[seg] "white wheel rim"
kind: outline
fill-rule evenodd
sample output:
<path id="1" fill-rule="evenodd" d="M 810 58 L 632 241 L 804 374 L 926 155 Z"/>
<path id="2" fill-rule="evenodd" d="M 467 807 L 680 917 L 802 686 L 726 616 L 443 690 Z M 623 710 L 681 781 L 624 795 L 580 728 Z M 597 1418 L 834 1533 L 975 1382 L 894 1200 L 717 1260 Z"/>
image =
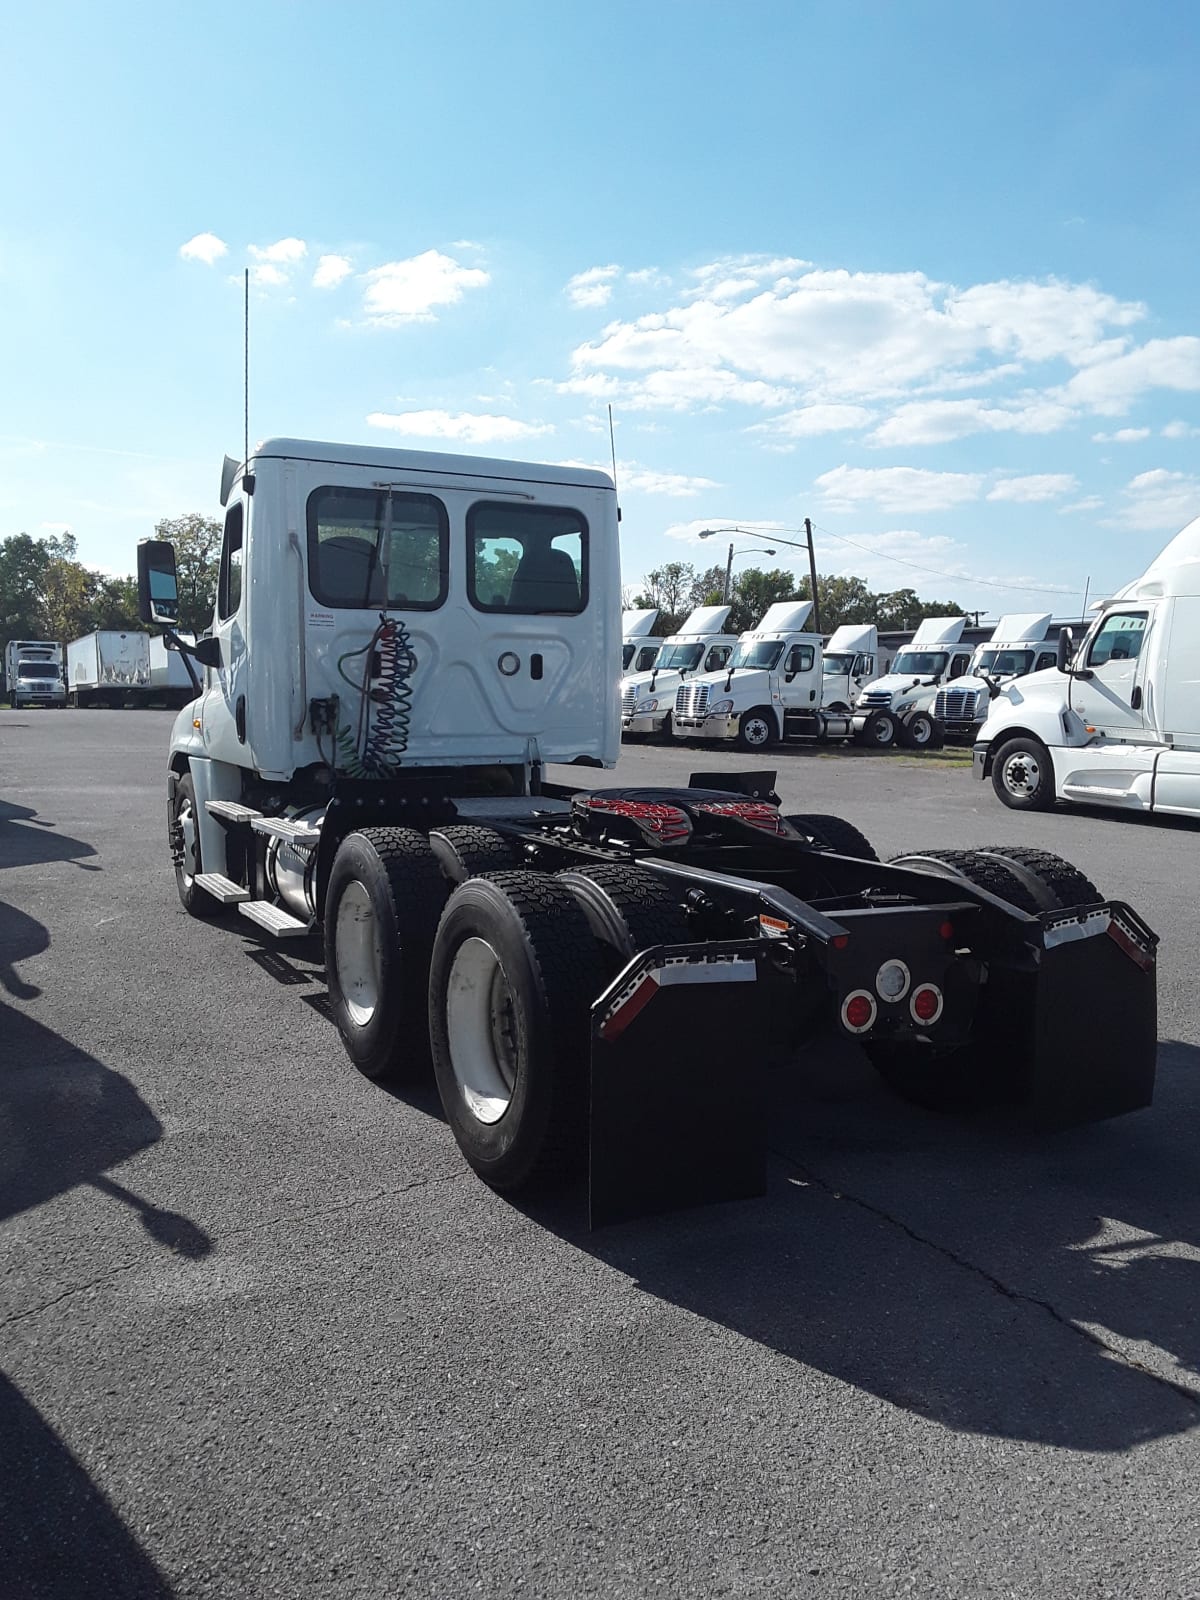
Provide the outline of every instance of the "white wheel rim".
<path id="1" fill-rule="evenodd" d="M 1004 764 L 1002 776 L 1006 790 L 1015 797 L 1028 798 L 1036 792 L 1040 779 L 1040 766 L 1032 755 L 1023 752 L 1011 756 Z"/>
<path id="2" fill-rule="evenodd" d="M 347 886 L 338 904 L 335 928 L 335 957 L 339 986 L 351 1019 L 358 1027 L 370 1024 L 378 1005 L 381 988 L 380 956 L 377 920 L 367 892 L 361 881 L 353 880 Z"/>
<path id="3" fill-rule="evenodd" d="M 919 720 L 913 725 L 912 734 L 914 745 L 922 746 L 928 743 L 932 730 L 923 720 Z"/>
<path id="4" fill-rule="evenodd" d="M 183 849 L 183 857 L 181 865 L 181 873 L 185 886 L 190 888 L 193 884 L 197 863 L 197 842 L 194 812 L 190 801 L 185 798 L 179 808 L 177 818 L 182 837 Z"/>
<path id="5" fill-rule="evenodd" d="M 745 731 L 745 737 L 748 744 L 757 746 L 766 743 L 769 735 L 769 731 L 765 720 L 761 718 L 749 718 L 746 724 Z"/>
<path id="6" fill-rule="evenodd" d="M 875 726 L 875 743 L 882 745 L 891 745 L 893 734 L 893 729 L 890 720 L 880 720 Z"/>
<path id="7" fill-rule="evenodd" d="M 470 1114 L 482 1124 L 494 1125 L 507 1113 L 513 1096 L 517 1072 L 515 1021 L 511 988 L 497 953 L 483 938 L 471 936 L 458 949 L 448 977 L 446 996 L 447 1043 L 454 1077 Z"/>

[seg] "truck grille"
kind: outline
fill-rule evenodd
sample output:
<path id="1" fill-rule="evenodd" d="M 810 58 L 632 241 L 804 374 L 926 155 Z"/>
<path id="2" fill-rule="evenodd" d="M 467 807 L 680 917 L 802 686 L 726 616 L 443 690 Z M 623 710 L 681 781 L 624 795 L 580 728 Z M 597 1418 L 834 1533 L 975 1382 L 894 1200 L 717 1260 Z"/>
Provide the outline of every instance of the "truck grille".
<path id="1" fill-rule="evenodd" d="M 675 717 L 680 718 L 701 718 L 706 715 L 710 694 L 709 684 L 690 685 L 685 683 L 680 686 L 677 692 L 675 704 Z"/>
<path id="2" fill-rule="evenodd" d="M 934 706 L 934 716 L 940 721 L 950 723 L 967 723 L 975 721 L 978 696 L 977 691 L 943 690 L 936 695 Z"/>
<path id="3" fill-rule="evenodd" d="M 892 696 L 888 691 L 877 690 L 867 692 L 862 695 L 859 702 L 860 706 L 871 708 L 890 708 Z"/>
<path id="4" fill-rule="evenodd" d="M 631 686 L 623 691 L 621 699 L 621 710 L 623 718 L 632 715 L 637 696 L 635 689 Z"/>

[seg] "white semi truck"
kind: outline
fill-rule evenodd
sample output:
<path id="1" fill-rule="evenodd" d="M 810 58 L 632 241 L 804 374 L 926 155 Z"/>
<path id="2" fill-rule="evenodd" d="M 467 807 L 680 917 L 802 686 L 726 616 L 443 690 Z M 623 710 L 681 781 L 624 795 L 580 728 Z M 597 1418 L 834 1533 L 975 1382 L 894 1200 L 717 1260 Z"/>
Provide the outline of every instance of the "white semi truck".
<path id="1" fill-rule="evenodd" d="M 658 609 L 628 609 L 622 615 L 622 676 L 648 671 L 656 662 L 663 640 L 652 637 L 652 631 L 658 616 Z"/>
<path id="2" fill-rule="evenodd" d="M 650 736 L 670 739 L 674 704 L 679 686 L 690 677 L 723 667 L 733 653 L 738 637 L 723 631 L 732 606 L 703 606 L 693 610 L 678 632 L 664 640 L 658 658 L 649 672 L 629 675 L 621 681 L 620 697 L 622 734 L 628 736 Z"/>
<path id="3" fill-rule="evenodd" d="M 898 742 L 919 749 L 938 744 L 942 732 L 932 713 L 938 687 L 966 673 L 972 652 L 960 643 L 968 618 L 962 616 L 923 619 L 909 644 L 897 654 L 886 674 L 865 687 L 858 701 L 853 722 L 856 740 L 873 748 L 886 748 Z"/>
<path id="4" fill-rule="evenodd" d="M 838 627 L 824 645 L 822 667 L 823 677 L 821 702 L 830 711 L 848 711 L 856 705 L 866 685 L 875 678 L 879 644 L 876 625 L 845 624 Z"/>
<path id="5" fill-rule="evenodd" d="M 781 815 L 769 773 L 725 773 L 673 788 L 587 788 L 547 780 L 547 762 L 612 767 L 620 747 L 613 689 L 621 646 L 617 507 L 611 479 L 586 470 L 273 438 L 223 475 L 224 534 L 212 635 L 183 650 L 207 669 L 205 689 L 177 716 L 166 755 L 167 836 L 181 904 L 194 917 L 238 916 L 268 939 L 322 937 L 331 1014 L 350 1057 L 367 1077 L 419 1075 L 430 1059 L 448 1123 L 470 1167 L 499 1191 L 513 1193 L 587 1174 L 592 1224 L 703 1201 L 762 1193 L 767 1179 L 766 1065 L 831 1033 L 857 1042 L 897 1091 L 928 1104 L 1004 1099 L 1058 1125 L 1117 1114 L 1149 1103 L 1155 1063 L 1155 936 L 1128 906 L 1107 900 L 1068 864 L 1032 851 L 930 852 L 882 864 L 858 831 L 838 818 Z M 162 540 L 138 546 L 140 615 L 171 630 L 178 612 L 173 548 Z"/>
<path id="6" fill-rule="evenodd" d="M 1005 683 L 1056 664 L 1056 647 L 1049 637 L 1052 625 L 1052 613 L 1004 615 L 1000 618 L 989 641 L 975 648 L 966 673 L 945 683 L 936 693 L 931 713 L 947 738 L 973 741 L 985 721 L 992 697 Z"/>
<path id="7" fill-rule="evenodd" d="M 146 632 L 137 630 L 99 630 L 69 642 L 67 646 L 67 691 L 72 706 L 83 707 L 97 705 L 118 706 L 145 701 L 150 688 L 150 638 Z"/>
<path id="8" fill-rule="evenodd" d="M 974 748 L 975 776 L 991 780 L 1001 802 L 1016 810 L 1039 810 L 1063 801 L 1141 812 L 1200 817 L 1200 521 L 1197 517 L 1172 540 L 1141 577 L 1104 604 L 1079 645 L 1065 631 L 1058 636 L 1056 667 L 1009 683 L 995 696 Z"/>
<path id="9" fill-rule="evenodd" d="M 55 641 L 10 640 L 5 647 L 5 688 L 10 706 L 16 708 L 34 705 L 45 705 L 62 708 L 66 703 L 66 691 L 63 679 L 63 646 Z"/>

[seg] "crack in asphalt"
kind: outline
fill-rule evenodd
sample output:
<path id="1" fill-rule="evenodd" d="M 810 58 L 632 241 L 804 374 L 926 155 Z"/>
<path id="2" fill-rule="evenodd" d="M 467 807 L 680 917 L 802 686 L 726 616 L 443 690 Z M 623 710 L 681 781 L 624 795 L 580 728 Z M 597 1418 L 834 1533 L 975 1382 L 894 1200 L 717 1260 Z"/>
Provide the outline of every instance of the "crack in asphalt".
<path id="1" fill-rule="evenodd" d="M 293 1215 L 282 1215 L 229 1230 L 221 1236 L 222 1241 L 266 1232 L 273 1228 L 289 1225 L 300 1225 L 360 1207 L 371 1207 L 383 1201 L 425 1188 L 461 1181 L 471 1173 L 469 1167 L 462 1170 L 420 1179 L 394 1189 L 382 1189 L 365 1196 L 357 1196 L 333 1205 Z M 75 1296 L 99 1287 L 124 1274 L 160 1258 L 140 1256 L 135 1259 L 113 1267 L 94 1279 L 70 1287 L 48 1300 L 12 1313 L 0 1320 L 1 1329 L 44 1312 Z"/>
<path id="2" fill-rule="evenodd" d="M 970 1261 L 952 1249 L 920 1233 L 884 1208 L 836 1186 L 791 1155 L 773 1148 L 773 1153 L 831 1198 L 848 1202 L 899 1230 L 914 1242 L 942 1256 L 960 1268 L 979 1278 L 997 1293 L 1015 1303 L 1022 1303 L 1041 1309 L 1066 1330 L 1083 1339 L 1117 1362 L 1169 1390 L 1195 1408 L 1200 1409 L 1200 1392 L 1155 1370 L 1060 1312 L 1052 1303 L 1039 1297 L 1011 1287 L 986 1269 Z"/>

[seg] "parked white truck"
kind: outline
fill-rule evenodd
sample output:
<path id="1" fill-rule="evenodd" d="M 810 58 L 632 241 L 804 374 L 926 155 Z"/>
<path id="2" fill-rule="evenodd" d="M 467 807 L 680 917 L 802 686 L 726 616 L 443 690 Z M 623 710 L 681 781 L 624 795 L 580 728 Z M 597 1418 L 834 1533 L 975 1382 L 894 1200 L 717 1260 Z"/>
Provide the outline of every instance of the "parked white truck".
<path id="1" fill-rule="evenodd" d="M 119 706 L 144 700 L 151 688 L 150 639 L 146 632 L 134 630 L 99 630 L 69 642 L 67 648 L 67 686 L 70 703 L 76 707 L 95 705 Z"/>
<path id="2" fill-rule="evenodd" d="M 856 705 L 864 689 L 875 677 L 878 648 L 878 632 L 875 625 L 845 624 L 836 629 L 824 646 L 823 653 L 822 705 L 832 711 L 848 711 Z"/>
<path id="3" fill-rule="evenodd" d="M 899 742 L 913 748 L 925 748 L 940 742 L 941 730 L 932 713 L 938 687 L 966 673 L 972 652 L 959 642 L 968 620 L 964 616 L 923 619 L 909 644 L 895 656 L 888 673 L 866 686 L 857 703 L 853 724 L 856 740 L 874 748 L 885 748 Z"/>
<path id="4" fill-rule="evenodd" d="M 625 676 L 620 687 L 621 725 L 623 735 L 671 738 L 674 703 L 679 685 L 692 676 L 723 667 L 733 653 L 738 637 L 722 632 L 732 607 L 725 605 L 696 608 L 689 616 L 679 631 L 664 640 L 657 660 L 649 672 Z"/>
<path id="5" fill-rule="evenodd" d="M 1200 817 L 1200 521 L 1197 517 L 1172 540 L 1141 577 L 1104 604 L 1077 648 L 1067 631 L 1059 634 L 1056 668 L 1008 683 L 994 698 L 974 749 L 974 771 L 980 779 L 990 778 L 1001 802 L 1014 809 L 1044 810 L 1059 800 L 1144 812 Z"/>
<path id="6" fill-rule="evenodd" d="M 1056 645 L 1048 639 L 1052 625 L 1052 613 L 1004 615 L 1000 618 L 989 641 L 976 647 L 966 674 L 951 680 L 937 691 L 933 704 L 933 715 L 947 738 L 973 741 L 985 721 L 993 694 L 1002 686 L 1016 678 L 1054 666 L 1056 659 Z"/>
<path id="7" fill-rule="evenodd" d="M 658 616 L 658 609 L 628 609 L 622 615 L 622 676 L 647 671 L 655 665 L 663 640 L 652 637 L 652 631 Z"/>
<path id="8" fill-rule="evenodd" d="M 16 708 L 34 705 L 61 707 L 66 705 L 66 691 L 63 679 L 63 647 L 55 641 L 10 640 L 5 647 L 5 690 L 11 707 Z"/>
<path id="9" fill-rule="evenodd" d="M 167 834 L 181 903 L 196 918 L 234 911 L 270 939 L 323 936 L 330 1012 L 350 1057 L 368 1078 L 419 1076 L 430 1059 L 447 1122 L 472 1169 L 509 1194 L 587 1175 L 592 1224 L 685 1205 L 762 1193 L 767 1180 L 767 1064 L 830 1035 L 855 1041 L 897 1091 L 928 1104 L 999 1098 L 1061 1126 L 1149 1104 L 1155 1065 L 1155 936 L 1129 906 L 1106 900 L 1070 865 L 1036 852 L 934 850 L 885 864 L 841 818 L 781 815 L 771 773 L 721 773 L 719 785 L 589 789 L 546 781 L 545 762 L 612 767 L 619 752 L 620 584 L 616 493 L 609 477 L 589 470 L 272 438 L 223 475 L 224 530 L 213 633 L 185 650 L 208 670 L 206 688 L 177 716 L 166 755 Z M 139 608 L 145 622 L 174 627 L 177 590 L 173 547 L 151 539 L 138 546 Z"/>
<path id="10" fill-rule="evenodd" d="M 194 698 L 195 692 L 185 656 L 177 649 L 170 649 L 163 635 L 152 635 L 149 642 L 149 700 L 178 708 L 188 703 Z M 181 630 L 177 636 L 185 644 L 194 645 L 196 635 Z"/>

